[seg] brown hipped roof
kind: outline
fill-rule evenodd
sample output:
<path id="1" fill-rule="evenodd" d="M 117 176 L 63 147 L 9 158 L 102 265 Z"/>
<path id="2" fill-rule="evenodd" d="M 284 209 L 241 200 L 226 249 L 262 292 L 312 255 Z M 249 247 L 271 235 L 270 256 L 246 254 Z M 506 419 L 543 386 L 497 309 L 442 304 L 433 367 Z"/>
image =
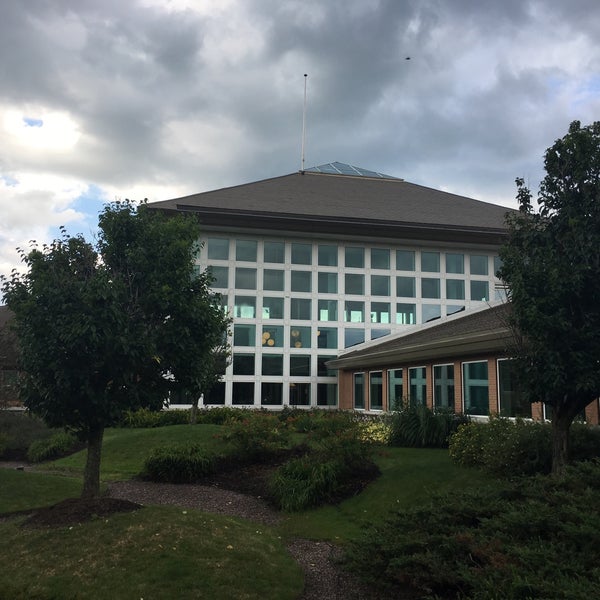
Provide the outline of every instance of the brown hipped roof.
<path id="1" fill-rule="evenodd" d="M 511 209 L 414 184 L 399 179 L 327 174 L 307 171 L 149 204 L 151 208 L 194 212 L 207 225 L 244 228 L 331 233 L 337 232 L 352 235 L 372 235 L 425 240 L 455 240 L 497 244 L 502 242 L 506 234 L 505 215 Z"/>
<path id="2" fill-rule="evenodd" d="M 460 316 L 456 315 L 427 325 L 415 331 L 405 334 L 399 334 L 387 337 L 379 343 L 370 343 L 355 350 L 344 353 L 338 358 L 327 363 L 328 367 L 334 369 L 363 368 L 376 366 L 381 367 L 447 358 L 458 358 L 479 353 L 507 353 L 512 344 L 513 336 L 507 320 L 510 304 L 503 303 L 483 310 L 464 313 Z"/>

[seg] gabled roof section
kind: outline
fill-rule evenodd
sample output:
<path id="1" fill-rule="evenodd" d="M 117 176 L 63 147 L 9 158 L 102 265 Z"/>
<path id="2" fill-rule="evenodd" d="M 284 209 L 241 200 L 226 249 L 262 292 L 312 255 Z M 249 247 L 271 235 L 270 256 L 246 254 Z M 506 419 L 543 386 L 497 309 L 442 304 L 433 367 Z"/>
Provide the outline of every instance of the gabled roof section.
<path id="1" fill-rule="evenodd" d="M 373 171 L 338 162 L 335 162 L 309 168 L 304 172 L 331 174 L 336 175 L 357 176 L 384 179 L 397 179 L 399 178 Z"/>
<path id="2" fill-rule="evenodd" d="M 376 365 L 380 367 L 392 365 L 414 364 L 419 361 L 434 360 L 440 358 L 458 358 L 479 353 L 507 352 L 512 344 L 513 336 L 508 323 L 510 304 L 503 303 L 484 309 L 467 312 L 425 325 L 418 330 L 412 329 L 408 332 L 385 337 L 375 343 L 369 342 L 354 350 L 342 354 L 338 358 L 327 363 L 328 367 L 335 369 L 362 368 Z"/>
<path id="3" fill-rule="evenodd" d="M 506 235 L 505 215 L 511 209 L 410 183 L 400 179 L 361 175 L 331 174 L 310 170 L 278 177 L 149 204 L 151 208 L 169 211 L 181 211 L 195 213 L 202 224 L 210 226 L 308 232 L 312 234 L 331 233 L 352 236 L 373 236 L 412 240 L 432 240 L 500 244 Z M 358 171 L 378 175 L 374 172 L 351 167 Z"/>

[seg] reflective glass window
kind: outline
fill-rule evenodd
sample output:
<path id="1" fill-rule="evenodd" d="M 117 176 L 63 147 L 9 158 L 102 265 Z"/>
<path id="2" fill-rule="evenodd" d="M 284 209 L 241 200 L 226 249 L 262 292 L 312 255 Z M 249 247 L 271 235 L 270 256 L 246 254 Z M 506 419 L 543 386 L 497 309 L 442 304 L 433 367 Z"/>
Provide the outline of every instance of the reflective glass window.
<path id="1" fill-rule="evenodd" d="M 371 410 L 383 410 L 383 375 L 381 371 L 369 373 L 369 406 Z"/>
<path id="2" fill-rule="evenodd" d="M 290 406 L 309 406 L 311 398 L 311 384 L 307 382 L 291 382 L 289 385 L 289 402 Z"/>
<path id="3" fill-rule="evenodd" d="M 364 268 L 364 256 L 365 252 L 364 248 L 358 247 L 345 247 L 345 266 L 352 268 Z"/>
<path id="4" fill-rule="evenodd" d="M 264 297 L 263 300 L 262 319 L 284 319 L 284 298 L 268 297 Z"/>
<path id="5" fill-rule="evenodd" d="M 464 280 L 454 279 L 446 279 L 446 298 L 449 299 L 461 299 L 461 300 L 465 298 L 465 289 Z"/>
<path id="6" fill-rule="evenodd" d="M 235 269 L 235 287 L 238 289 L 256 289 L 256 269 L 250 268 L 241 268 L 239 267 Z"/>
<path id="7" fill-rule="evenodd" d="M 318 293 L 337 293 L 338 289 L 338 273 L 331 273 L 320 272 L 318 275 Z"/>
<path id="8" fill-rule="evenodd" d="M 261 405 L 272 405 L 281 406 L 283 403 L 283 384 L 274 382 L 263 382 L 261 385 Z"/>
<path id="9" fill-rule="evenodd" d="M 317 344 L 318 348 L 334 349 L 338 349 L 338 335 L 337 328 L 325 327 L 319 327 L 317 333 Z"/>
<path id="10" fill-rule="evenodd" d="M 235 296 L 234 313 L 234 317 L 239 318 L 251 319 L 255 318 L 256 314 L 256 298 L 249 296 Z"/>
<path id="11" fill-rule="evenodd" d="M 233 358 L 233 375 L 255 375 L 255 354 L 244 354 L 234 353 Z"/>
<path id="12" fill-rule="evenodd" d="M 390 296 L 390 280 L 389 276 L 379 275 L 371 275 L 371 295 L 378 296 Z"/>
<path id="13" fill-rule="evenodd" d="M 308 265 L 312 263 L 312 245 L 305 243 L 291 243 L 291 264 L 299 264 Z"/>
<path id="14" fill-rule="evenodd" d="M 390 250 L 381 248 L 371 248 L 371 269 L 384 269 L 386 270 L 390 268 Z"/>
<path id="15" fill-rule="evenodd" d="M 264 262 L 273 263 L 278 263 L 280 264 L 285 262 L 285 246 L 283 242 L 264 241 L 264 246 L 263 252 L 264 256 Z"/>
<path id="16" fill-rule="evenodd" d="M 321 377 L 335 377 L 337 374 L 337 370 L 333 369 L 331 370 L 326 367 L 327 362 L 335 359 L 337 357 L 334 355 L 318 355 L 317 360 L 317 375 Z"/>
<path id="17" fill-rule="evenodd" d="M 344 331 L 344 347 L 346 348 L 365 342 L 365 333 L 364 329 L 346 328 Z"/>
<path id="18" fill-rule="evenodd" d="M 311 357 L 308 355 L 290 355 L 290 376 L 310 376 L 310 365 Z"/>
<path id="19" fill-rule="evenodd" d="M 338 247 L 334 245 L 318 245 L 318 264 L 321 266 L 338 266 Z"/>
<path id="20" fill-rule="evenodd" d="M 311 320 L 311 299 L 304 299 L 292 298 L 290 302 L 290 318 L 294 320 Z"/>
<path id="21" fill-rule="evenodd" d="M 271 291 L 284 291 L 284 270 L 264 269 L 263 274 L 263 289 Z"/>
<path id="22" fill-rule="evenodd" d="M 471 275 L 481 275 L 488 276 L 488 257 L 485 255 L 470 255 L 470 269 Z"/>
<path id="23" fill-rule="evenodd" d="M 256 262 L 257 256 L 257 241 L 253 240 L 236 240 L 236 261 Z"/>
<path id="24" fill-rule="evenodd" d="M 403 406 L 404 395 L 403 392 L 403 369 L 390 369 L 388 372 L 388 410 L 400 410 Z"/>
<path id="25" fill-rule="evenodd" d="M 283 326 L 273 325 L 263 325 L 261 342 L 263 347 L 273 347 L 277 348 L 279 347 L 283 347 L 284 341 L 284 330 Z"/>
<path id="26" fill-rule="evenodd" d="M 463 274 L 464 272 L 464 254 L 446 253 L 446 273 Z"/>
<path id="27" fill-rule="evenodd" d="M 441 305 L 437 304 L 422 304 L 422 322 L 425 323 L 437 319 L 441 317 Z"/>
<path id="28" fill-rule="evenodd" d="M 390 314 L 390 303 L 384 302 L 372 302 L 370 309 L 370 319 L 372 323 L 391 323 Z"/>
<path id="29" fill-rule="evenodd" d="M 364 373 L 354 373 L 353 378 L 353 403 L 355 409 L 364 409 L 365 405 L 365 384 L 364 380 L 365 378 Z"/>
<path id="30" fill-rule="evenodd" d="M 345 301 L 344 321 L 347 322 L 361 323 L 365 321 L 365 303 L 361 301 Z"/>
<path id="31" fill-rule="evenodd" d="M 332 407 L 337 406 L 337 383 L 317 383 L 317 406 L 327 406 Z"/>
<path id="32" fill-rule="evenodd" d="M 416 324 L 416 304 L 411 304 L 398 303 L 396 306 L 396 324 L 411 325 Z"/>
<path id="33" fill-rule="evenodd" d="M 338 300 L 318 300 L 318 321 L 337 321 L 338 317 Z"/>
<path id="34" fill-rule="evenodd" d="M 273 376 L 283 376 L 283 355 L 277 354 L 262 354 L 262 375 Z"/>
<path id="35" fill-rule="evenodd" d="M 413 277 L 398 276 L 396 279 L 396 295 L 402 297 L 415 297 L 416 291 L 415 278 Z"/>
<path id="36" fill-rule="evenodd" d="M 434 366 L 433 372 L 434 378 L 434 407 L 437 409 L 445 409 L 454 410 L 454 365 L 451 364 L 447 365 L 440 365 Z"/>
<path id="37" fill-rule="evenodd" d="M 254 405 L 254 382 L 233 382 L 232 391 L 232 405 Z"/>
<path id="38" fill-rule="evenodd" d="M 440 257 L 439 252 L 433 252 L 421 251 L 421 271 L 426 272 L 440 272 Z"/>
<path id="39" fill-rule="evenodd" d="M 417 367 L 415 368 L 409 368 L 408 372 L 409 376 L 409 396 L 410 404 L 413 406 L 426 404 L 426 367 Z"/>
<path id="40" fill-rule="evenodd" d="M 290 348 L 311 348 L 311 327 L 293 326 L 290 329 Z"/>
<path id="41" fill-rule="evenodd" d="M 440 280 L 431 278 L 422 278 L 421 283 L 421 290 L 423 298 L 440 298 Z"/>
<path id="42" fill-rule="evenodd" d="M 482 362 L 463 363 L 463 387 L 464 409 L 465 414 L 487 416 L 489 413 L 489 395 L 488 364 L 487 360 Z"/>
<path id="43" fill-rule="evenodd" d="M 479 281 L 473 280 L 470 282 L 471 296 L 471 300 L 480 301 L 489 301 L 489 285 L 487 281 Z"/>
<path id="44" fill-rule="evenodd" d="M 415 252 L 408 250 L 396 250 L 396 269 L 404 271 L 415 271 Z"/>
<path id="45" fill-rule="evenodd" d="M 311 275 L 312 275 L 310 271 L 291 271 L 291 291 L 296 292 L 311 292 Z"/>
<path id="46" fill-rule="evenodd" d="M 245 324 L 234 324 L 234 336 L 233 342 L 234 346 L 247 346 L 256 347 L 256 336 L 255 334 L 256 330 L 255 325 Z"/>
<path id="47" fill-rule="evenodd" d="M 229 240 L 222 238 L 208 238 L 207 251 L 208 259 L 223 260 L 227 260 L 229 257 Z"/>
<path id="48" fill-rule="evenodd" d="M 208 267 L 208 270 L 214 279 L 211 285 L 212 288 L 227 289 L 228 287 L 228 277 L 229 271 L 228 267 L 224 267 L 212 265 Z"/>
<path id="49" fill-rule="evenodd" d="M 345 273 L 345 293 L 348 294 L 360 295 L 364 295 L 364 275 L 360 274 Z"/>

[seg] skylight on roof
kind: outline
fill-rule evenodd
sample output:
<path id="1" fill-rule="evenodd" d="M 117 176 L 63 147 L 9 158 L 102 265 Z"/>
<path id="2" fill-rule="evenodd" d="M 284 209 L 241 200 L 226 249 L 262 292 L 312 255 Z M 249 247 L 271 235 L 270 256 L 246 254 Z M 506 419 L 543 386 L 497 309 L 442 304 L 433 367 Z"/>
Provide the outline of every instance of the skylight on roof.
<path id="1" fill-rule="evenodd" d="M 398 179 L 398 178 L 373 171 L 338 162 L 334 162 L 312 167 L 305 170 L 307 172 L 353 176 L 357 176 L 373 178 L 390 179 Z"/>

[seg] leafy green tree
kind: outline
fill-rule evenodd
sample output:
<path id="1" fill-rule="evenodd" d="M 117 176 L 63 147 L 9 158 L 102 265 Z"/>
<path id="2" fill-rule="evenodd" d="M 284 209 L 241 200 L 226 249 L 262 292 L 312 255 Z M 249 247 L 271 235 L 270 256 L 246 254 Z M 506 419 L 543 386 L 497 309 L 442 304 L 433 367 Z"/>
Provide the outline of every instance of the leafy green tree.
<path id="1" fill-rule="evenodd" d="M 23 275 L 15 271 L 2 285 L 8 305 L 15 314 L 15 326 L 20 346 L 23 375 L 21 395 L 27 408 L 39 415 L 51 426 L 61 426 L 74 431 L 88 444 L 82 497 L 98 496 L 102 439 L 105 428 L 117 422 L 124 411 L 142 407 L 160 409 L 172 388 L 182 389 L 191 395 L 200 394 L 204 382 L 211 378 L 213 348 L 222 344 L 229 321 L 210 289 L 210 275 L 194 271 L 194 258 L 198 251 L 198 225 L 192 217 L 170 216 L 127 201 L 107 205 L 99 219 L 100 232 L 97 247 L 93 246 L 80 236 L 70 237 L 63 231 L 62 238 L 21 255 L 28 269 Z"/>
<path id="2" fill-rule="evenodd" d="M 576 120 L 570 126 L 568 134 L 554 143 L 545 153 L 546 176 L 541 183 L 537 199 L 539 210 L 533 210 L 532 195 L 521 179 L 517 179 L 520 212 L 509 218 L 510 238 L 500 253 L 503 265 L 499 274 L 508 287 L 511 304 L 511 324 L 518 340 L 514 351 L 523 388 L 531 402 L 543 401 L 551 413 L 553 426 L 553 473 L 561 474 L 568 460 L 569 450 L 569 429 L 575 417 L 600 394 L 600 121 L 584 127 Z"/>

